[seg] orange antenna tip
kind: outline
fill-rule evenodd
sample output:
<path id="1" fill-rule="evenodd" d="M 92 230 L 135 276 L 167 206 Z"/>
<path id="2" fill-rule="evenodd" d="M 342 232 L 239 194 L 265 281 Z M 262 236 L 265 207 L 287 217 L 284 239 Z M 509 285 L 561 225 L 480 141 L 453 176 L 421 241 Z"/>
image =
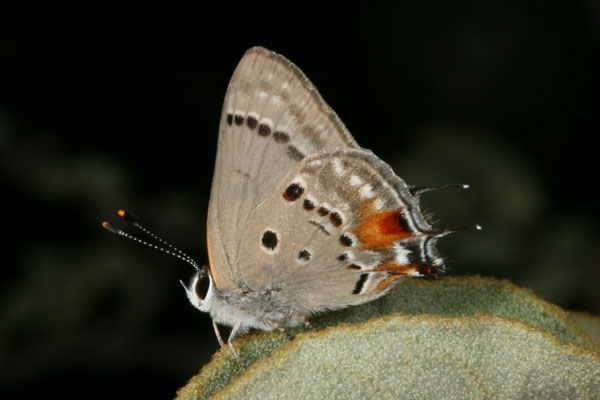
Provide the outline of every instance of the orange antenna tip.
<path id="1" fill-rule="evenodd" d="M 118 233 L 118 232 L 108 221 L 104 221 L 102 224 L 103 227 L 109 231 L 114 233 Z"/>
<path id="2" fill-rule="evenodd" d="M 132 216 L 126 211 L 122 209 L 117 211 L 120 217 L 131 223 L 135 223 L 136 222 Z"/>

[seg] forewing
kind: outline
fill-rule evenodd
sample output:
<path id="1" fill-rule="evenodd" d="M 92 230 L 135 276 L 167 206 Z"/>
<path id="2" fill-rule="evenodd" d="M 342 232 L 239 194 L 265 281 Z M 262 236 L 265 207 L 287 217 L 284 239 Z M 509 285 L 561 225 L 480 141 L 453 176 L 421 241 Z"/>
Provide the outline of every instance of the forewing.
<path id="1" fill-rule="evenodd" d="M 248 226 L 249 217 L 259 204 L 271 194 L 277 184 L 296 163 L 313 154 L 337 148 L 353 148 L 358 146 L 337 116 L 327 105 L 314 87 L 301 71 L 284 57 L 263 48 L 254 47 L 245 54 L 234 73 L 226 94 L 220 125 L 217 156 L 210 201 L 208 234 L 212 276 L 219 289 L 233 289 L 240 276 L 238 265 L 241 236 Z"/>
<path id="2" fill-rule="evenodd" d="M 443 270 L 443 264 L 435 249 L 436 233 L 425 220 L 419 208 L 418 199 L 412 196 L 405 183 L 393 173 L 390 167 L 369 151 L 349 149 L 329 152 L 306 158 L 294 166 L 274 189 L 271 195 L 256 211 L 243 238 L 240 259 L 242 277 L 251 290 L 280 294 L 282 304 L 305 315 L 369 301 L 383 294 L 403 277 L 435 275 Z"/>

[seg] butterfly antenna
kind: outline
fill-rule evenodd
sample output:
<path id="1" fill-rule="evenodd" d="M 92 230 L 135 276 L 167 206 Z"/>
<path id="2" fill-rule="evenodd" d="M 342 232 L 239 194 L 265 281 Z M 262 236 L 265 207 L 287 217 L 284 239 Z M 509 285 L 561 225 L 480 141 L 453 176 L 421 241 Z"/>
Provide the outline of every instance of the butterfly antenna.
<path id="1" fill-rule="evenodd" d="M 124 210 L 119 210 L 118 213 L 121 217 L 132 225 L 139 229 L 146 234 L 163 245 L 167 246 L 168 248 L 186 258 L 196 264 L 196 263 L 191 257 L 181 250 L 170 244 L 170 243 L 154 234 L 150 231 L 138 223 L 132 216 L 132 215 Z"/>
<path id="2" fill-rule="evenodd" d="M 471 186 L 467 184 L 445 184 L 443 185 L 433 185 L 413 187 L 409 189 L 411 193 L 414 197 L 419 197 L 423 193 L 434 190 L 445 188 L 452 188 L 467 189 Z"/>
<path id="3" fill-rule="evenodd" d="M 142 244 L 178 258 L 188 263 L 198 270 L 200 269 L 195 260 L 185 253 L 169 243 L 165 240 L 157 236 L 141 225 L 127 212 L 124 210 L 119 210 L 118 213 L 123 219 L 155 240 L 167 248 L 162 247 L 159 245 L 152 243 L 146 241 L 117 228 L 113 227 L 108 221 L 104 221 L 102 225 L 104 228 L 111 232 Z"/>

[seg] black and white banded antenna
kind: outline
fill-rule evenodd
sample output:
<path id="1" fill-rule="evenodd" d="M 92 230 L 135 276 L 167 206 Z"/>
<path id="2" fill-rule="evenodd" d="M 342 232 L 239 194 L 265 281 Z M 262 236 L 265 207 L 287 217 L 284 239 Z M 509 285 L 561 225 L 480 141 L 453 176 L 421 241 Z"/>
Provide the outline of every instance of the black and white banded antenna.
<path id="1" fill-rule="evenodd" d="M 169 243 L 165 240 L 157 236 L 141 225 L 127 212 L 124 210 L 119 210 L 118 215 L 126 221 L 159 243 L 158 245 L 144 240 L 117 228 L 113 227 L 108 221 L 104 221 L 102 225 L 104 228 L 113 233 L 119 235 L 137 242 L 154 249 L 176 257 L 184 261 L 193 266 L 196 270 L 200 270 L 200 268 L 195 260 L 185 253 Z"/>

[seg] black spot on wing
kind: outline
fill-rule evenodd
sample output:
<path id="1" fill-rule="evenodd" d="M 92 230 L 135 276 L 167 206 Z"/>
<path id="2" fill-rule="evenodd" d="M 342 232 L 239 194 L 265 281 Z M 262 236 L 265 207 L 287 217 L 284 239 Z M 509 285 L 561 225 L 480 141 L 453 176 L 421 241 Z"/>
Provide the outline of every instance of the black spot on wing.
<path id="1" fill-rule="evenodd" d="M 328 215 L 330 211 L 330 210 L 325 207 L 321 206 L 318 210 L 319 215 L 324 216 Z"/>
<path id="2" fill-rule="evenodd" d="M 289 157 L 296 161 L 298 161 L 302 160 L 305 156 L 298 148 L 292 145 L 288 145 L 287 148 L 287 153 Z"/>
<path id="3" fill-rule="evenodd" d="M 235 123 L 237 126 L 241 126 L 242 125 L 244 121 L 244 117 L 240 115 L 235 115 L 234 119 Z"/>
<path id="4" fill-rule="evenodd" d="M 278 143 L 287 143 L 289 140 L 289 136 L 287 133 L 280 131 L 276 131 L 273 134 L 273 136 L 274 140 Z"/>
<path id="5" fill-rule="evenodd" d="M 268 230 L 266 231 L 265 231 L 262 238 L 262 242 L 264 246 L 270 250 L 274 250 L 276 247 L 279 241 L 276 233 L 272 231 Z"/>
<path id="6" fill-rule="evenodd" d="M 248 116 L 246 122 L 248 127 L 252 130 L 253 130 L 257 127 L 258 123 L 257 119 L 256 118 L 252 116 Z"/>
<path id="7" fill-rule="evenodd" d="M 271 132 L 271 128 L 267 124 L 261 123 L 258 127 L 258 134 L 261 136 L 265 137 L 269 136 Z"/>
<path id="8" fill-rule="evenodd" d="M 310 252 L 306 249 L 304 249 L 299 253 L 298 258 L 301 260 L 306 261 L 310 260 L 311 256 Z"/>
<path id="9" fill-rule="evenodd" d="M 343 222 L 342 218 L 341 217 L 338 212 L 332 212 L 330 215 L 330 220 L 333 225 L 337 227 L 341 226 Z"/>
<path id="10" fill-rule="evenodd" d="M 308 211 L 312 211 L 315 207 L 314 203 L 310 200 L 307 198 L 305 198 L 303 205 L 304 209 Z"/>
<path id="11" fill-rule="evenodd" d="M 345 234 L 344 234 L 339 237 L 340 243 L 344 246 L 349 247 L 353 245 L 353 241 L 350 237 Z"/>
<path id="12" fill-rule="evenodd" d="M 294 201 L 298 199 L 303 193 L 304 189 L 300 184 L 296 183 L 293 183 L 287 187 L 283 194 L 284 199 L 288 201 Z"/>
<path id="13" fill-rule="evenodd" d="M 226 119 L 227 124 L 230 126 L 233 124 L 233 115 L 230 113 L 228 113 Z"/>
<path id="14" fill-rule="evenodd" d="M 369 275 L 368 273 L 363 273 L 365 274 L 361 274 L 356 284 L 355 288 L 352 293 L 355 294 L 360 294 Z"/>

